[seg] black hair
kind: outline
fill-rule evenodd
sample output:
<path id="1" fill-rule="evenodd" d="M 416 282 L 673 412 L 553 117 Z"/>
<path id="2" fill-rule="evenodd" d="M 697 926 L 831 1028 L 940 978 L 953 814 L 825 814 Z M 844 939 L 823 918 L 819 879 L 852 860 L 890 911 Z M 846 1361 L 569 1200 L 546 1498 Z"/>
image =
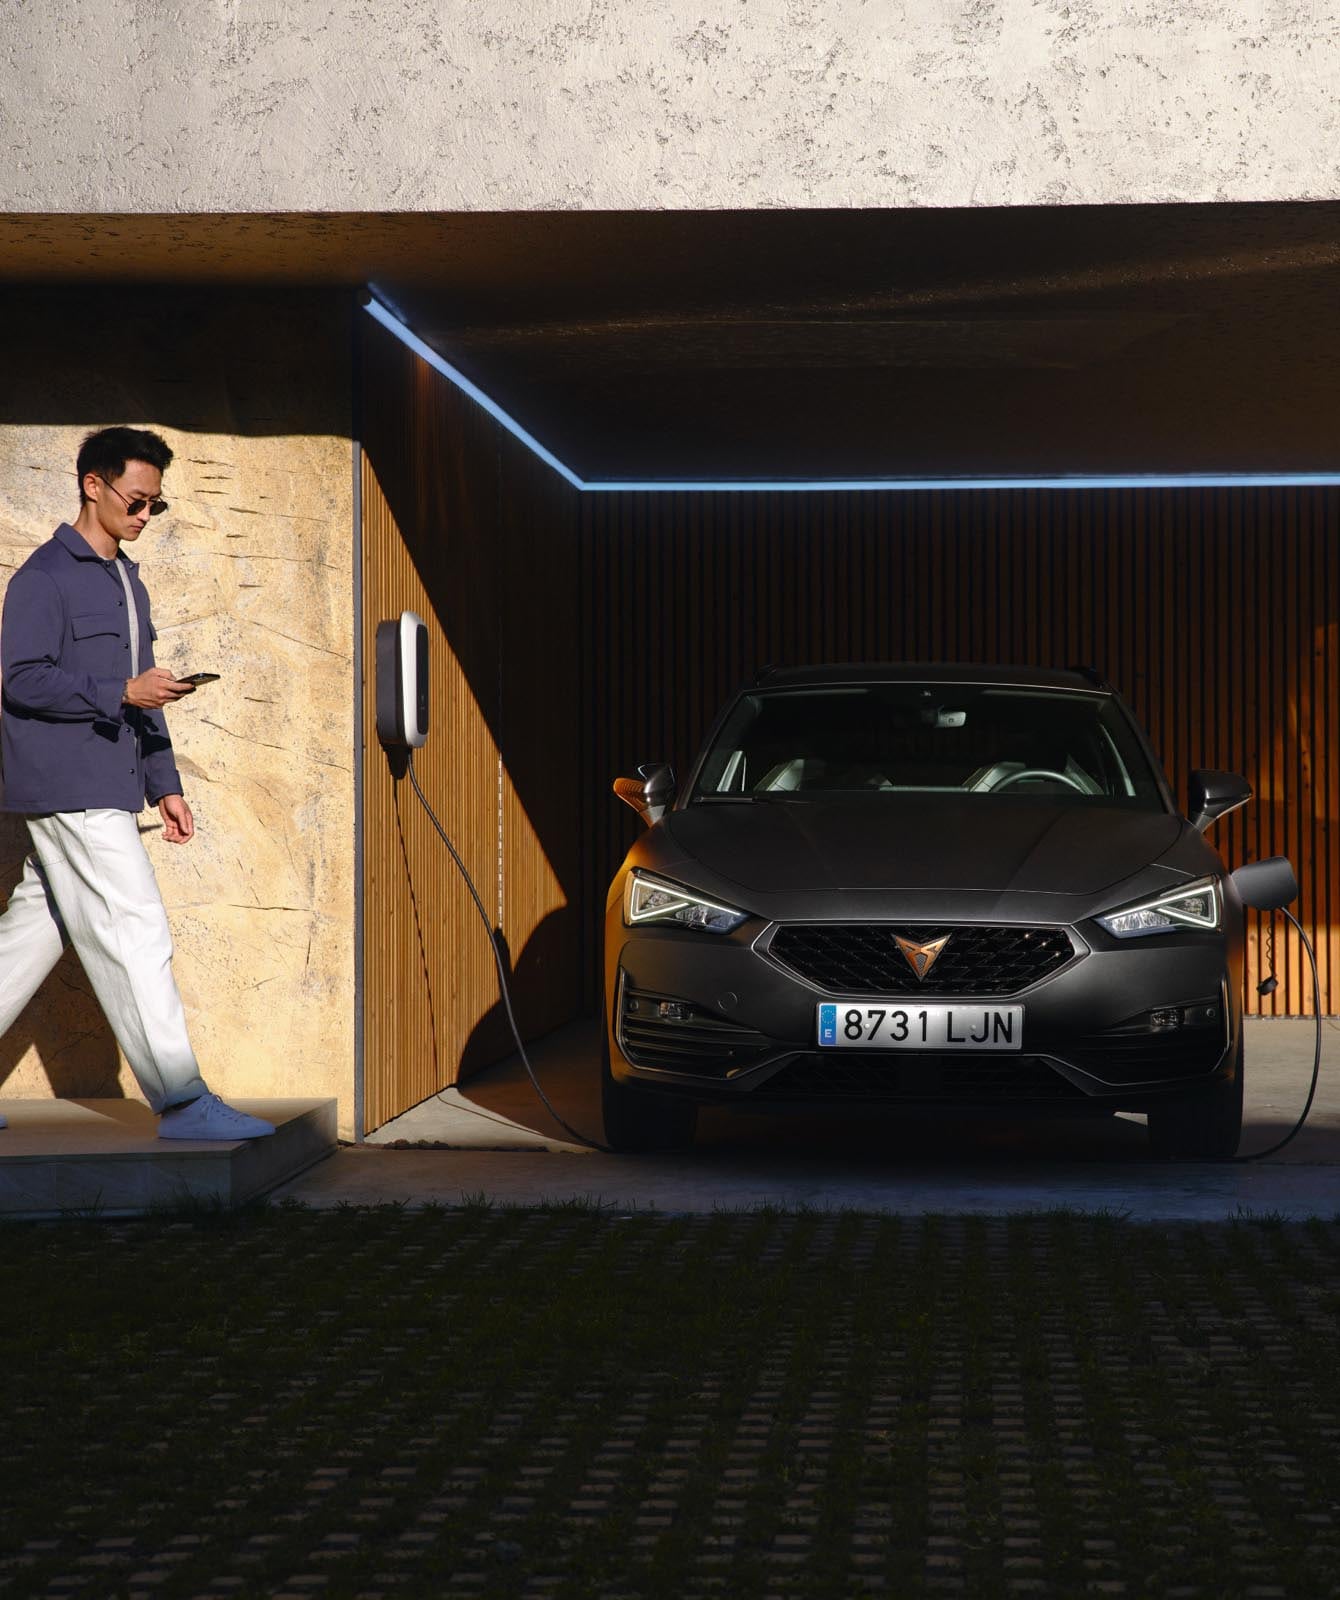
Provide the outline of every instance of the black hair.
<path id="1" fill-rule="evenodd" d="M 151 431 L 121 426 L 114 426 L 91 433 L 82 442 L 77 459 L 77 472 L 81 504 L 85 502 L 84 479 L 90 472 L 108 481 L 122 476 L 129 460 L 143 461 L 163 472 L 173 460 L 173 452 L 162 437 Z"/>

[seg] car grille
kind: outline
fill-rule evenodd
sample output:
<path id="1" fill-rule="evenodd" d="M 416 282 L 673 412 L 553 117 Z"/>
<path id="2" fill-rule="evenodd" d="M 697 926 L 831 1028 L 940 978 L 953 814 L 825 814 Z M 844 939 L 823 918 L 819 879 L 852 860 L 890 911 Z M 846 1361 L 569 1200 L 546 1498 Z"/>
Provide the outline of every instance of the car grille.
<path id="1" fill-rule="evenodd" d="M 899 994 L 973 996 L 1014 995 L 1065 966 L 1076 954 L 1065 930 L 1045 927 L 937 924 L 835 923 L 782 925 L 773 936 L 769 952 L 774 959 L 827 992 L 869 995 Z M 921 945 L 946 936 L 950 938 L 924 979 L 920 980 L 895 940 L 900 937 Z"/>
<path id="2" fill-rule="evenodd" d="M 1006 1060 L 918 1054 L 915 1060 L 853 1051 L 808 1053 L 795 1058 L 750 1095 L 750 1100 L 913 1101 L 980 1103 L 1086 1100 L 1086 1095 L 1041 1058 L 1015 1055 Z"/>
<path id="3" fill-rule="evenodd" d="M 623 987 L 617 1037 L 622 1051 L 633 1064 L 691 1073 L 700 1076 L 721 1079 L 781 1048 L 764 1034 L 672 997 Z"/>

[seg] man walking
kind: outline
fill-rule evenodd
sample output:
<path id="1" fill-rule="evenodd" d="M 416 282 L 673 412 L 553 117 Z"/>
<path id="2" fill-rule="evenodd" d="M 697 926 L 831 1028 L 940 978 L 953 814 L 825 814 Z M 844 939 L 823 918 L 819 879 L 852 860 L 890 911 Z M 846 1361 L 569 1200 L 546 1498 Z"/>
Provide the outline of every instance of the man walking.
<path id="1" fill-rule="evenodd" d="M 171 965 L 172 947 L 165 911 L 135 820 L 148 798 L 162 814 L 164 841 L 186 845 L 194 835 L 193 815 L 183 796 L 162 709 L 195 690 L 154 664 L 149 594 L 122 545 L 138 540 L 150 517 L 168 509 L 159 491 L 173 454 L 160 435 L 117 426 L 88 435 L 77 456 L 80 513 L 30 556 L 8 584 L 0 627 L 0 754 L 3 766 L 3 810 L 24 815 L 34 850 L 0 920 L 0 1035 L 6 1033 L 57 961 L 67 938 L 74 946 L 143 1094 L 159 1117 L 160 1138 L 235 1140 L 272 1134 L 273 1125 L 228 1106 L 208 1090 L 196 1063 Z"/>

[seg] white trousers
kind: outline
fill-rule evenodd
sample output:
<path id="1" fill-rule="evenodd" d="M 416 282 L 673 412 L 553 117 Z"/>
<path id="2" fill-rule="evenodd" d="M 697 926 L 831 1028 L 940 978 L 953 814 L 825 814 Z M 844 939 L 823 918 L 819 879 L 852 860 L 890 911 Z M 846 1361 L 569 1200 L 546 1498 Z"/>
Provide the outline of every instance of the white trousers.
<path id="1" fill-rule="evenodd" d="M 173 949 L 164 905 L 133 814 L 124 810 L 96 809 L 26 818 L 34 850 L 0 920 L 0 1036 L 7 1032 L 60 958 L 65 940 L 73 944 L 114 1034 L 152 1111 L 193 1100 L 207 1092 L 189 1041 L 183 1007 L 171 969 Z"/>

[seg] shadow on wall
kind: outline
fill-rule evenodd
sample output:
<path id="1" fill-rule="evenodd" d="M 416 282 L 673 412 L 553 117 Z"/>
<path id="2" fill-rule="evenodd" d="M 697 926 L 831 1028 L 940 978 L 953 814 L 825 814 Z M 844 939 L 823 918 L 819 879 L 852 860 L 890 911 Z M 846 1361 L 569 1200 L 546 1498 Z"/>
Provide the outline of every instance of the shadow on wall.
<path id="1" fill-rule="evenodd" d="M 416 809 L 418 802 L 400 781 L 405 767 L 398 751 L 391 754 L 391 769 L 397 780 L 395 814 L 397 842 L 411 909 L 414 960 L 423 984 L 427 1030 L 426 1045 L 433 1080 L 440 1083 L 467 1079 L 511 1052 L 514 1042 L 501 996 L 477 1020 L 458 1050 L 448 1044 L 449 1020 L 443 1013 L 423 918 L 439 913 L 441 907 L 421 904 L 408 849 L 400 803 L 405 796 Z M 516 1023 L 524 1039 L 536 1037 L 556 1026 L 545 992 L 550 973 L 562 969 L 571 952 L 572 912 L 568 905 L 547 914 L 529 934 L 519 956 L 513 955 L 504 930 L 497 931 Z M 473 907 L 467 914 L 463 937 L 487 948 L 491 934 Z M 464 895 L 464 884 L 451 882 L 458 869 L 444 860 L 441 878 Z M 495 968 L 490 965 L 486 982 L 493 988 Z M 456 1000 L 454 994 L 447 994 L 447 1008 Z"/>
<path id="2" fill-rule="evenodd" d="M 49 1081 L 53 1096 L 64 1098 L 124 1098 L 119 1078 L 119 1054 L 116 1042 L 75 953 L 68 947 L 37 997 L 26 1006 L 11 1029 L 0 1038 L 0 1089 L 7 1082 L 30 1049 L 35 1052 Z M 0 814 L 0 896 L 5 904 L 22 876 L 30 839 L 21 818 Z M 50 1003 L 49 992 L 54 985 L 60 990 L 60 1004 Z"/>
<path id="3" fill-rule="evenodd" d="M 353 294 L 339 289 L 196 288 L 138 284 L 41 288 L 4 285 L 7 336 L 0 357 L 0 426 L 11 429 L 90 428 L 152 416 L 156 425 L 184 432 L 263 438 L 348 431 L 347 329 L 353 310 Z M 31 461 L 30 469 L 52 485 L 52 512 L 61 512 L 75 486 L 74 463 L 63 455 L 53 462 Z M 202 474 L 192 492 L 228 499 L 223 479 L 211 490 Z M 177 461 L 177 494 L 185 462 Z"/>
<path id="4" fill-rule="evenodd" d="M 519 955 L 514 955 L 503 938 L 503 956 L 516 1021 L 523 1040 L 531 1040 L 561 1025 L 548 1016 L 540 1018 L 533 997 L 542 990 L 544 979 L 564 958 L 565 948 L 570 947 L 573 921 L 570 907 L 548 914 L 530 935 Z M 501 995 L 496 1003 L 481 1017 L 467 1039 L 460 1057 L 460 1080 L 462 1084 L 487 1067 L 512 1054 L 515 1047 Z M 481 941 L 488 939 L 481 923 L 477 930 Z"/>

